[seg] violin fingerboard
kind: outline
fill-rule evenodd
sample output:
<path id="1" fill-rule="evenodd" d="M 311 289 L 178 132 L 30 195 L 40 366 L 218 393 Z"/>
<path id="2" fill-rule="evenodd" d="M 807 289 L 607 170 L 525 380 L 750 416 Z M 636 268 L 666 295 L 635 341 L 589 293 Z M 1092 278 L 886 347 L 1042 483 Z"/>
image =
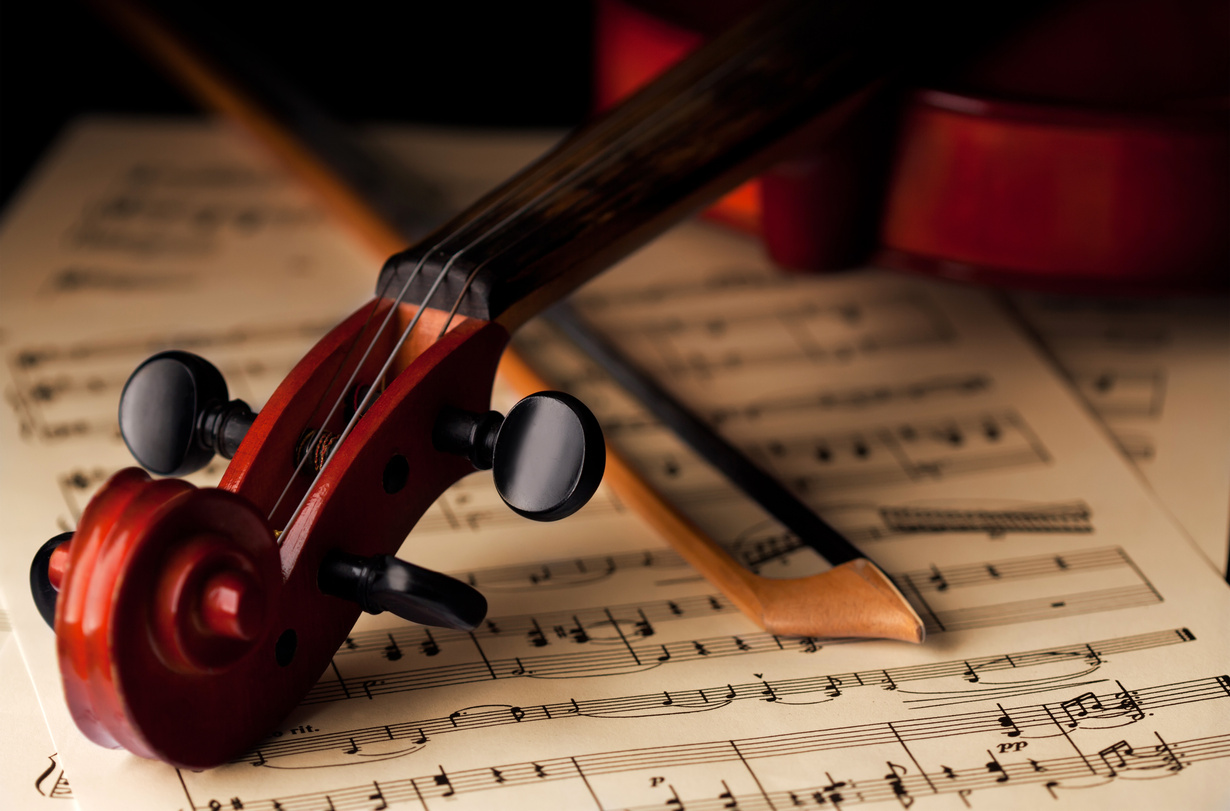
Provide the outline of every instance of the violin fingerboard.
<path id="1" fill-rule="evenodd" d="M 498 320 L 510 331 L 605 268 L 779 158 L 788 136 L 806 125 L 809 138 L 835 128 L 868 96 L 862 92 L 887 76 L 921 60 L 931 67 L 969 51 L 947 41 L 956 29 L 969 34 L 972 3 L 930 5 L 879 0 L 775 3 L 707 44 L 601 118 L 565 140 L 551 152 L 409 250 L 391 257 L 382 270 L 377 295 L 395 297 L 405 288 L 405 300 L 486 320 Z M 981 9 L 974 30 L 991 31 L 1006 23 L 1012 3 Z M 442 271 L 446 275 L 429 301 L 428 292 Z"/>

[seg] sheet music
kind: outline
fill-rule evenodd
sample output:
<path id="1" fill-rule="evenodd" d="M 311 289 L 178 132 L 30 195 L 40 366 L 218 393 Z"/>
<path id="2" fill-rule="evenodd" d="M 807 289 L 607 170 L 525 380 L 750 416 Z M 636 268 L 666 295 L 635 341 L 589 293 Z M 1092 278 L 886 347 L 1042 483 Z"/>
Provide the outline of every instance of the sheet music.
<path id="1" fill-rule="evenodd" d="M 828 808 L 883 802 L 909 807 L 1217 807 L 1229 799 L 1221 774 L 1230 749 L 1230 684 L 1224 656 L 1230 631 L 1228 591 L 987 292 L 870 271 L 823 279 L 781 279 L 743 239 L 694 224 L 676 230 L 582 291 L 577 304 L 588 317 L 823 513 L 891 574 L 929 626 L 925 645 L 772 636 L 746 620 L 605 489 L 580 513 L 558 524 L 532 524 L 513 517 L 478 473 L 447 493 L 410 537 L 401 556 L 472 580 L 491 601 L 488 622 L 469 635 L 365 615 L 303 705 L 271 737 L 233 764 L 197 774 L 94 747 L 74 731 L 59 694 L 52 636 L 24 594 L 32 551 L 75 517 L 107 472 L 130 463 L 105 416 L 114 410 L 114 383 L 148 352 L 179 339 L 221 365 L 258 407 L 295 351 L 364 298 L 376 264 L 313 213 L 312 203 L 225 130 L 197 125 L 97 122 L 78 129 L 7 219 L 0 240 L 6 408 L 2 415 L 3 475 L 3 592 L 73 793 L 83 809 L 667 808 Z M 759 510 L 741 499 L 541 324 L 519 339 L 532 361 L 595 408 L 610 438 L 685 510 L 754 569 L 774 577 L 808 574 L 824 564 Z M 212 242 L 157 236 L 182 225 L 126 220 L 84 245 L 67 236 L 141 164 L 187 173 L 267 178 L 233 195 L 270 214 L 263 233 L 216 232 Z M 84 285 L 56 286 L 66 267 L 99 268 Z"/>
<path id="2" fill-rule="evenodd" d="M 5 798 L 6 808 L 71 809 L 74 804 L 71 790 L 58 759 L 56 749 L 46 728 L 36 694 L 30 681 L 16 640 L 7 628 L 7 615 L 0 611 L 0 684 L 4 684 L 5 698 L 0 704 L 0 727 L 6 731 L 0 739 L 0 790 Z"/>
<path id="3" fill-rule="evenodd" d="M 1112 432 L 1120 449 L 1137 467 L 1217 569 L 1225 572 L 1230 561 L 1230 421 L 1226 415 L 1230 396 L 1230 302 L 1224 297 L 1197 299 L 1166 298 L 1094 300 L 1020 294 L 1013 297 L 1016 306 L 1044 342 L 1071 383 Z"/>

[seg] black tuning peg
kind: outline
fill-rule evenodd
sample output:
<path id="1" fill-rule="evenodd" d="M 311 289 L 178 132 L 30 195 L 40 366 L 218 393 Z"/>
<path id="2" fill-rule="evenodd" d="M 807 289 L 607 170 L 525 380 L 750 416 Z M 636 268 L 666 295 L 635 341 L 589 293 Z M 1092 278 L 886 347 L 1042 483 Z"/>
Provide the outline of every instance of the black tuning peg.
<path id="1" fill-rule="evenodd" d="M 520 515 L 540 521 L 558 520 L 574 513 L 588 501 L 600 483 L 605 465 L 605 447 L 600 426 L 588 408 L 576 398 L 560 392 L 541 392 L 521 400 L 502 418 L 496 411 L 480 415 L 449 408 L 438 417 L 433 434 L 433 444 L 438 450 L 467 456 L 478 469 L 492 469 L 497 490 L 508 506 Z"/>
<path id="2" fill-rule="evenodd" d="M 183 351 L 166 351 L 150 357 L 135 370 L 124 387 L 119 403 L 119 423 L 122 436 L 134 458 L 145 468 L 160 475 L 181 476 L 204 467 L 216 453 L 231 459 L 256 416 L 242 400 L 229 400 L 226 382 L 217 368 L 201 357 Z"/>
<path id="3" fill-rule="evenodd" d="M 357 602 L 367 613 L 378 614 L 386 610 L 402 618 L 422 624 L 467 631 L 472 630 L 484 619 L 487 609 L 486 599 L 477 590 L 451 577 L 408 563 L 390 555 L 379 555 L 365 558 L 335 550 L 325 554 L 318 575 L 318 586 L 323 593 Z"/>
<path id="4" fill-rule="evenodd" d="M 30 571 L 30 585 L 33 599 L 40 614 L 50 627 L 55 628 L 55 616 L 58 599 L 57 587 L 53 584 L 50 570 L 52 554 L 62 545 L 72 540 L 73 532 L 66 532 L 52 538 L 42 545 L 33 558 Z"/>

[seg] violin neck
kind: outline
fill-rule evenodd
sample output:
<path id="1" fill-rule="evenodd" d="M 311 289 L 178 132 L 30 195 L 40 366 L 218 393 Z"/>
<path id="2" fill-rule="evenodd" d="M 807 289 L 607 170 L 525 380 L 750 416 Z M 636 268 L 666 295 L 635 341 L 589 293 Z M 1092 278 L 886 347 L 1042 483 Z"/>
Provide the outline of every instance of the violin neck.
<path id="1" fill-rule="evenodd" d="M 847 2 L 790 2 L 773 4 L 701 48 L 601 118 L 561 142 L 548 154 L 410 249 L 390 258 L 382 270 L 377 294 L 394 299 L 405 289 L 404 301 L 502 323 L 510 331 L 660 233 L 785 155 L 792 134 L 805 128 L 810 139 L 837 128 L 886 76 L 916 62 L 915 53 L 926 52 L 928 63 L 962 50 L 939 40 L 970 3 L 946 3 L 943 13 L 918 11 L 919 3 L 854 0 Z M 992 20 L 979 20 L 984 31 L 1004 23 L 1003 3 Z M 446 275 L 429 301 L 428 292 L 441 272 Z"/>

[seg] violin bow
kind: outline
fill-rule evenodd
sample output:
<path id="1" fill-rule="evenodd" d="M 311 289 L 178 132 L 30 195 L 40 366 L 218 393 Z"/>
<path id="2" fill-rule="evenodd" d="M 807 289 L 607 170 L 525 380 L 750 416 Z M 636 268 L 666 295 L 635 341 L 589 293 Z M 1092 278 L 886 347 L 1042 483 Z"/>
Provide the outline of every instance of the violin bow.
<path id="1" fill-rule="evenodd" d="M 769 579 L 751 572 L 665 500 L 614 449 L 607 447 L 606 479 L 611 488 L 748 617 L 773 633 L 826 637 L 870 637 L 922 642 L 925 628 L 915 611 L 881 570 L 791 494 L 635 370 L 578 321 L 571 319 L 566 331 L 669 424 L 712 461 L 720 457 L 719 468 L 835 566 L 822 574 L 792 579 Z M 395 253 L 421 235 L 433 206 L 432 190 L 410 175 L 387 173 L 337 124 L 232 46 L 227 60 L 232 71 L 259 77 L 249 93 L 169 26 L 130 0 L 100 2 L 103 13 L 206 107 L 239 124 L 313 190 L 334 215 L 383 256 Z M 499 374 L 519 392 L 536 391 L 550 386 L 510 348 L 502 357 Z M 869 94 L 861 90 L 820 118 L 819 127 L 836 128 Z M 707 191 L 710 197 L 748 175 L 749 171 Z"/>

